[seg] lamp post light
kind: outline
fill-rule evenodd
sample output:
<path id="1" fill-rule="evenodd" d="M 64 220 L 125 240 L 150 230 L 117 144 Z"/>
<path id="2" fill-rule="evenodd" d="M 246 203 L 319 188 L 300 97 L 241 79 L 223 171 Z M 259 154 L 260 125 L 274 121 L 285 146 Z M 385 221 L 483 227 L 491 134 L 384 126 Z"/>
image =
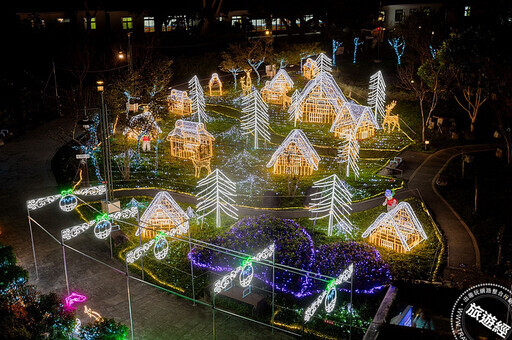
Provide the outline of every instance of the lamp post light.
<path id="1" fill-rule="evenodd" d="M 120 60 L 124 60 L 125 56 L 124 52 L 123 51 L 119 51 L 118 55 L 118 59 Z"/>

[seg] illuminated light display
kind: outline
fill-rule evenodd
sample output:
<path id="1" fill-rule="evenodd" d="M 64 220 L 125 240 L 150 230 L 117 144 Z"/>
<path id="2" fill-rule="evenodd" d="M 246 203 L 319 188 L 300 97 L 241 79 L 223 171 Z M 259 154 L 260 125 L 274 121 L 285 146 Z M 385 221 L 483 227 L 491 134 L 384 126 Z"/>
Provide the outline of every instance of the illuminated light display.
<path id="1" fill-rule="evenodd" d="M 360 38 L 359 37 L 355 37 L 354 40 L 354 48 L 353 59 L 353 63 L 355 64 L 357 60 L 357 53 L 358 47 L 364 44 L 364 41 L 359 42 Z"/>
<path id="2" fill-rule="evenodd" d="M 233 197 L 236 197 L 236 184 L 224 175 L 221 170 L 216 169 L 206 177 L 198 182 L 197 186 L 198 188 L 205 187 L 197 194 L 199 201 L 196 212 L 200 215 L 200 219 L 214 212 L 216 215 L 216 226 L 218 229 L 221 225 L 221 212 L 223 212 L 231 218 L 237 219 L 237 208 L 232 205 L 235 203 Z"/>
<path id="3" fill-rule="evenodd" d="M 390 40 L 388 40 L 389 45 L 393 48 L 397 57 L 397 64 L 401 66 L 401 58 L 403 55 L 405 48 L 405 42 L 403 38 L 393 38 Z"/>
<path id="4" fill-rule="evenodd" d="M 161 260 L 167 256 L 169 249 L 169 245 L 167 241 L 165 236 L 161 237 L 158 237 L 155 242 L 153 250 L 154 251 L 154 255 L 156 259 Z"/>
<path id="5" fill-rule="evenodd" d="M 352 195 L 349 191 L 345 182 L 339 179 L 337 175 L 335 174 L 315 182 L 314 183 L 313 188 L 319 190 L 311 195 L 312 200 L 311 213 L 321 215 L 309 219 L 314 220 L 321 219 L 327 217 L 329 218 L 328 227 L 328 235 L 332 237 L 334 224 L 339 224 L 346 228 L 343 232 L 350 234 L 352 231 L 352 227 L 348 218 L 351 209 L 350 207 Z M 339 223 L 343 220 L 345 223 L 341 224 Z"/>
<path id="6" fill-rule="evenodd" d="M 299 111 L 294 113 L 298 120 L 305 123 L 309 122 L 314 123 L 332 123 L 341 109 L 342 104 L 348 101 L 339 87 L 334 78 L 329 72 L 319 72 L 317 76 L 308 82 L 300 94 L 293 109 Z M 292 105 L 288 112 L 292 112 Z"/>
<path id="7" fill-rule="evenodd" d="M 94 228 L 94 232 L 95 236 L 99 239 L 106 239 L 111 233 L 112 229 L 112 225 L 110 221 L 106 220 L 101 220 L 96 224 Z"/>
<path id="8" fill-rule="evenodd" d="M 213 155 L 213 141 L 216 139 L 206 129 L 203 123 L 200 123 L 178 119 L 175 124 L 175 128 L 167 135 L 166 139 L 170 144 L 170 149 L 171 157 L 178 157 L 176 158 L 191 160 L 195 169 L 195 176 L 199 177 L 202 168 L 206 168 L 208 175 L 211 171 L 210 162 Z"/>
<path id="9" fill-rule="evenodd" d="M 372 137 L 375 135 L 375 130 L 380 128 L 377 120 L 370 107 L 361 105 L 354 103 L 344 102 L 341 106 L 337 115 L 330 129 L 330 132 L 334 132 L 335 137 L 339 137 L 343 138 L 347 133 L 354 133 L 356 139 L 360 140 Z"/>
<path id="10" fill-rule="evenodd" d="M 319 70 L 316 61 L 312 60 L 311 58 L 307 58 L 307 59 L 303 66 L 302 65 L 302 70 L 303 76 L 307 79 L 312 79 L 318 74 Z"/>
<path id="11" fill-rule="evenodd" d="M 405 202 L 401 202 L 388 212 L 380 214 L 377 218 L 367 229 L 362 236 L 364 238 L 368 237 L 368 242 L 383 247 L 391 249 L 397 252 L 402 253 L 409 251 L 421 242 L 427 239 L 427 235 L 409 203 Z"/>
<path id="12" fill-rule="evenodd" d="M 194 76 L 188 83 L 189 87 L 189 91 L 191 96 L 192 106 L 192 110 L 194 114 L 197 114 L 198 121 L 199 123 L 204 122 L 202 123 L 208 122 L 208 117 L 205 110 L 205 103 L 204 92 L 202 87 L 197 76 Z"/>
<path id="13" fill-rule="evenodd" d="M 370 77 L 369 85 L 368 104 L 373 109 L 375 117 L 379 114 L 383 118 L 385 112 L 384 108 L 386 96 L 386 91 L 385 93 L 386 85 L 382 73 L 378 71 Z"/>
<path id="14" fill-rule="evenodd" d="M 187 92 L 174 89 L 172 89 L 170 94 L 168 98 L 168 107 L 170 112 L 175 114 L 184 116 L 192 114 L 192 100 L 188 96 Z"/>
<path id="15" fill-rule="evenodd" d="M 295 129 L 290 132 L 286 138 L 274 153 L 266 166 L 273 169 L 274 174 L 282 174 L 295 176 L 310 175 L 317 169 L 320 161 L 320 157 L 302 130 L 298 129 Z"/>
<path id="16" fill-rule="evenodd" d="M 122 210 L 108 215 L 105 214 L 100 216 L 97 220 L 93 220 L 71 227 L 61 230 L 61 235 L 63 240 L 69 240 L 79 235 L 87 230 L 92 226 L 103 221 L 106 219 L 111 220 L 115 220 L 133 218 L 137 216 L 138 211 L 138 207 L 130 207 L 132 208 Z M 102 236 L 104 235 L 106 225 L 102 225 L 102 226 L 98 228 L 98 234 Z M 96 229 L 95 234 L 96 236 Z"/>
<path id="17" fill-rule="evenodd" d="M 324 53 L 320 53 L 316 60 L 316 62 L 318 69 L 318 74 L 322 72 L 332 72 L 332 60 L 325 55 Z"/>
<path id="18" fill-rule="evenodd" d="M 251 70 L 249 69 L 247 70 L 245 70 L 246 75 L 242 77 L 241 77 L 240 81 L 242 88 L 242 95 L 245 96 L 249 94 L 252 90 Z"/>
<path id="19" fill-rule="evenodd" d="M 140 136 L 146 134 L 153 140 L 158 139 L 158 135 L 162 133 L 161 129 L 158 125 L 153 115 L 148 110 L 142 113 L 134 116 L 129 120 L 128 125 L 124 130 L 123 133 L 125 135 L 130 139 L 135 140 L 139 140 Z"/>
<path id="20" fill-rule="evenodd" d="M 333 38 L 332 43 L 332 66 L 336 66 L 336 53 L 339 47 L 341 47 L 343 43 L 335 40 Z"/>
<path id="21" fill-rule="evenodd" d="M 85 307 L 84 310 L 85 314 L 87 314 L 90 318 L 94 318 L 96 322 L 102 322 L 103 320 L 103 319 L 99 313 L 92 310 L 86 306 L 83 307 Z"/>
<path id="22" fill-rule="evenodd" d="M 327 313 L 333 312 L 336 302 L 336 287 L 342 284 L 350 281 L 352 277 L 354 272 L 353 268 L 353 264 L 352 264 L 335 279 L 330 281 L 325 289 L 304 312 L 304 321 L 307 323 L 314 315 L 324 299 L 325 297 L 325 309 Z"/>
<path id="23" fill-rule="evenodd" d="M 154 238 L 161 231 L 167 231 L 171 232 L 174 228 L 184 225 L 188 231 L 189 219 L 187 215 L 179 205 L 169 193 L 165 191 L 161 191 L 156 195 L 140 218 L 140 226 L 136 233 L 136 237 L 141 233 L 143 237 L 150 238 Z"/>
<path id="24" fill-rule="evenodd" d="M 65 306 L 69 309 L 75 309 L 74 304 L 85 302 L 87 299 L 87 297 L 83 295 L 73 292 L 71 294 L 65 297 Z"/>
<path id="25" fill-rule="evenodd" d="M 399 115 L 391 115 L 392 111 L 396 105 L 396 101 L 392 101 L 389 105 L 386 106 L 386 112 L 382 125 L 382 127 L 385 131 L 387 126 L 387 131 L 388 133 L 392 132 L 397 128 L 399 132 L 401 130 L 399 118 Z"/>
<path id="26" fill-rule="evenodd" d="M 27 206 L 28 210 L 36 210 L 54 202 L 60 198 L 59 206 L 62 210 L 67 212 L 72 210 L 76 207 L 77 203 L 77 199 L 74 195 L 85 196 L 92 196 L 105 194 L 105 185 L 96 186 L 87 188 L 83 188 L 76 190 L 71 189 L 62 191 L 61 194 L 53 195 L 27 201 Z M 73 206 L 73 208 L 69 207 Z"/>
<path id="27" fill-rule="evenodd" d="M 351 168 L 356 179 L 359 175 L 359 168 L 358 164 L 360 147 L 356 137 L 355 133 L 350 131 L 344 134 L 344 142 L 342 147 L 339 151 L 339 157 L 341 163 L 346 163 L 346 176 L 349 177 Z"/>
<path id="28" fill-rule="evenodd" d="M 283 106 L 284 108 L 291 103 L 291 99 L 285 94 L 293 88 L 294 84 L 293 80 L 289 76 L 287 72 L 283 69 L 280 69 L 273 78 L 272 80 L 266 82 L 265 86 L 261 90 L 261 95 L 264 102 L 271 104 L 278 104 Z"/>
<path id="29" fill-rule="evenodd" d="M 212 96 L 223 96 L 222 83 L 217 73 L 213 73 L 210 80 L 209 81 L 209 95 Z"/>
<path id="30" fill-rule="evenodd" d="M 251 284 L 254 274 L 254 269 L 251 263 L 254 261 L 259 261 L 267 259 L 273 256 L 275 249 L 275 244 L 273 243 L 259 253 L 252 257 L 249 257 L 243 261 L 241 265 L 237 267 L 228 274 L 218 280 L 214 284 L 214 293 L 219 294 L 223 290 L 231 286 L 233 281 L 237 276 L 240 272 L 239 279 L 240 285 L 243 287 L 247 287 Z"/>
<path id="31" fill-rule="evenodd" d="M 243 98 L 242 105 L 243 107 L 242 112 L 246 114 L 241 117 L 242 122 L 241 126 L 244 131 L 243 135 L 254 134 L 254 148 L 258 150 L 258 141 L 260 137 L 265 141 L 270 142 L 269 122 L 268 105 L 263 100 L 260 94 L 256 89 Z"/>
<path id="32" fill-rule="evenodd" d="M 288 109 L 289 115 L 289 120 L 294 122 L 294 127 L 296 127 L 297 121 L 301 122 L 301 118 L 300 111 L 296 108 L 298 108 L 298 99 L 300 96 L 300 90 L 296 89 L 298 90 L 295 90 L 291 97 L 289 111 Z"/>

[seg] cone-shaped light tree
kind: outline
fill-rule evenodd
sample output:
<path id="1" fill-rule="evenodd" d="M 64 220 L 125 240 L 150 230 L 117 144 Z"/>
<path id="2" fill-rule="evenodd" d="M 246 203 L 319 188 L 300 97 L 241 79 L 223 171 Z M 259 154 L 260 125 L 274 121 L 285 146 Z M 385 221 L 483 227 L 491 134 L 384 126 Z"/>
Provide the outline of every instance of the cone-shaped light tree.
<path id="1" fill-rule="evenodd" d="M 258 143 L 259 137 L 266 141 L 270 141 L 269 123 L 268 104 L 264 102 L 260 94 L 256 89 L 243 98 L 242 105 L 243 107 L 242 112 L 246 114 L 242 118 L 242 129 L 244 130 L 243 134 L 254 134 L 254 148 L 257 149 L 259 145 Z"/>

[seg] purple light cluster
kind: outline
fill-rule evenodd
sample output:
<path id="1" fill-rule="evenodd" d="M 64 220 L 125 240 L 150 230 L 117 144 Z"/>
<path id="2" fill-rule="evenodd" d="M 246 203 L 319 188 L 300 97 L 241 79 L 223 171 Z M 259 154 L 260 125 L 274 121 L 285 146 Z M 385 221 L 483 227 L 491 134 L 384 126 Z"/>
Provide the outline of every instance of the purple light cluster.
<path id="1" fill-rule="evenodd" d="M 361 293 L 372 293 L 391 281 L 390 268 L 381 260 L 380 255 L 376 249 L 370 246 L 353 242 L 336 243 L 322 246 L 316 250 L 308 232 L 293 220 L 281 219 L 267 215 L 242 218 L 232 229 L 208 242 L 247 254 L 256 254 L 274 241 L 276 247 L 275 254 L 275 262 L 288 266 L 335 277 L 341 273 L 350 263 L 354 262 L 355 270 L 354 291 Z M 276 269 L 275 289 L 299 298 L 318 293 L 325 289 L 325 282 L 319 281 L 308 275 L 301 275 L 282 270 Z M 240 265 L 241 260 L 234 257 L 195 246 L 187 256 L 195 266 L 208 269 L 217 272 L 227 272 Z M 255 277 L 272 286 L 272 267 L 254 264 Z"/>

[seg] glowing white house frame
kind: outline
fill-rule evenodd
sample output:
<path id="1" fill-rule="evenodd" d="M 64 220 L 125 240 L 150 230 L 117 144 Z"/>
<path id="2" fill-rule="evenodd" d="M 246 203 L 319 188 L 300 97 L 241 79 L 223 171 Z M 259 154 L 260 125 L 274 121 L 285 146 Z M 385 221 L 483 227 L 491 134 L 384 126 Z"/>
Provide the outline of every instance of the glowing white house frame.
<path id="1" fill-rule="evenodd" d="M 380 128 L 376 118 L 370 107 L 360 105 L 353 103 L 346 102 L 342 104 L 341 109 L 337 115 L 331 127 L 330 132 L 334 132 L 335 137 L 339 137 L 344 138 L 345 135 L 349 133 L 354 133 L 357 140 L 369 138 L 375 135 L 375 130 Z"/>
<path id="2" fill-rule="evenodd" d="M 337 115 L 341 110 L 341 106 L 348 101 L 331 74 L 327 72 L 320 72 L 316 77 L 308 82 L 297 100 L 296 104 L 292 105 L 289 110 L 290 115 L 294 112 L 297 120 L 305 123 L 309 122 L 316 123 L 332 123 Z"/>
<path id="3" fill-rule="evenodd" d="M 222 83 L 217 73 L 213 73 L 210 80 L 209 81 L 209 95 L 212 96 L 223 96 Z"/>
<path id="4" fill-rule="evenodd" d="M 320 159 L 318 154 L 302 130 L 298 129 L 293 129 L 274 153 L 266 166 L 273 169 L 274 174 L 283 174 L 296 176 L 311 175 L 313 171 L 318 170 L 318 166 Z"/>
<path id="5" fill-rule="evenodd" d="M 394 208 L 386 213 L 382 213 L 367 229 L 361 237 L 368 238 L 368 242 L 383 247 L 388 248 L 400 253 L 408 252 L 414 247 L 423 241 L 427 239 L 427 235 L 409 203 L 405 202 L 401 202 Z"/>
<path id="6" fill-rule="evenodd" d="M 291 99 L 285 94 L 292 89 L 294 85 L 293 81 L 288 74 L 284 69 L 280 69 L 277 73 L 272 80 L 266 82 L 265 86 L 261 90 L 261 94 L 263 99 L 266 103 L 283 105 L 283 107 L 290 104 Z"/>
<path id="7" fill-rule="evenodd" d="M 316 61 L 312 60 L 311 58 L 307 58 L 306 62 L 303 64 L 302 69 L 303 76 L 307 79 L 312 79 L 318 74 L 319 70 Z"/>
<path id="8" fill-rule="evenodd" d="M 169 232 L 178 226 L 184 226 L 188 231 L 189 224 L 187 215 L 167 191 L 160 191 L 154 198 L 148 207 L 144 212 L 140 219 L 140 226 L 136 233 L 137 237 L 140 233 L 143 237 L 150 238 L 154 238 L 159 231 Z"/>

